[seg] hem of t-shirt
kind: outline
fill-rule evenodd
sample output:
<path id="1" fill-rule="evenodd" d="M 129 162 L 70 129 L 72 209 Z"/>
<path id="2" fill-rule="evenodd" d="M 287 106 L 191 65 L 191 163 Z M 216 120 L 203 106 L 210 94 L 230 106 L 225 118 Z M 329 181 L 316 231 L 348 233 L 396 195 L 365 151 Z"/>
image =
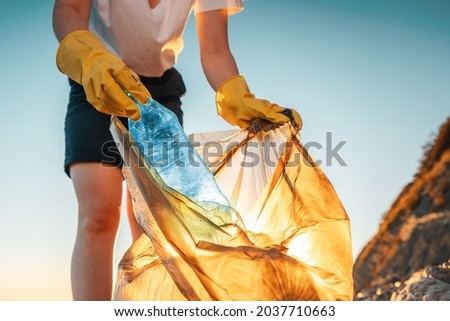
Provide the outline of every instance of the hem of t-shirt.
<path id="1" fill-rule="evenodd" d="M 241 12 L 244 8 L 242 4 L 243 0 L 220 0 L 212 1 L 205 0 L 201 1 L 196 1 L 196 4 L 194 6 L 194 15 L 204 12 L 223 9 L 227 9 L 229 15 L 235 14 Z"/>

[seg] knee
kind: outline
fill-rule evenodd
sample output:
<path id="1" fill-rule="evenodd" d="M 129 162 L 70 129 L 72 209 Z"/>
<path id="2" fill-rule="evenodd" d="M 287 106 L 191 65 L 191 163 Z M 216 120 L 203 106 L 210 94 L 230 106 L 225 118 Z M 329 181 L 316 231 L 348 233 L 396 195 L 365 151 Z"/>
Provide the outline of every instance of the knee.
<path id="1" fill-rule="evenodd" d="M 116 233 L 118 229 L 120 221 L 120 215 L 121 211 L 120 204 L 112 204 L 106 201 L 96 200 L 98 201 L 92 201 L 87 204 L 80 204 L 79 209 L 79 229 L 85 233 L 93 235 L 108 233 Z"/>

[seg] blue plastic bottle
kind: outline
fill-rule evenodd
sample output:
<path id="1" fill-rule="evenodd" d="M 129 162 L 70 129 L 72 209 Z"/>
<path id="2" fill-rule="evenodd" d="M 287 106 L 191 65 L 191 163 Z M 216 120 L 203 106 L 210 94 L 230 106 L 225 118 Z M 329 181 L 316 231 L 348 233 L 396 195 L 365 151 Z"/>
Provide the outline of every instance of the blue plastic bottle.
<path id="1" fill-rule="evenodd" d="M 190 143 L 175 114 L 151 98 L 145 105 L 140 103 L 130 95 L 129 95 L 139 106 L 141 114 L 141 119 L 135 122 L 129 119 L 129 133 L 148 162 L 157 172 L 167 185 L 196 202 L 211 209 L 218 206 L 223 206 L 230 207 L 229 201 L 223 194 L 219 188 L 211 172 Z"/>

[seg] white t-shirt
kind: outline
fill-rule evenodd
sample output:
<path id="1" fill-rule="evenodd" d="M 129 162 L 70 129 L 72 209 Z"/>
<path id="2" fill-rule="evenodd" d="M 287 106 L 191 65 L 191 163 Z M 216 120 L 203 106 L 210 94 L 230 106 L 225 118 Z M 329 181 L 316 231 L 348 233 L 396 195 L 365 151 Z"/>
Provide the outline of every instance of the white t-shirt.
<path id="1" fill-rule="evenodd" d="M 118 56 L 134 71 L 142 76 L 155 77 L 161 76 L 164 72 L 175 64 L 178 56 L 183 48 L 183 33 L 188 19 L 192 11 L 196 14 L 202 12 L 220 9 L 228 9 L 229 15 L 242 10 L 242 0 L 162 0 L 155 8 L 151 9 L 148 0 L 93 0 L 90 18 L 90 30 L 100 38 L 110 51 Z"/>

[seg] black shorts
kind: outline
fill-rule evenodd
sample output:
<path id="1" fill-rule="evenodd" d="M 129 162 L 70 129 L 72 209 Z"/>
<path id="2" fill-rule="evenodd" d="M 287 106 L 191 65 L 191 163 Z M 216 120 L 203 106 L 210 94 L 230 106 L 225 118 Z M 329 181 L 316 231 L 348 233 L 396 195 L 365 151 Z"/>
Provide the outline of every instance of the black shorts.
<path id="1" fill-rule="evenodd" d="M 109 164 L 113 166 L 122 167 L 122 160 L 109 130 L 111 116 L 97 111 L 87 100 L 82 86 L 70 79 L 68 80 L 71 87 L 69 98 L 68 108 L 65 121 L 65 155 L 64 170 L 70 178 L 70 173 L 69 168 L 71 164 L 79 162 L 96 162 Z M 183 123 L 183 113 L 181 107 L 181 101 L 180 97 L 185 93 L 186 89 L 182 78 L 178 71 L 173 68 L 167 71 L 160 77 L 141 77 L 141 82 L 147 87 L 153 98 L 161 104 L 175 113 L 181 125 Z M 123 124 L 128 128 L 128 118 L 120 118 Z"/>

